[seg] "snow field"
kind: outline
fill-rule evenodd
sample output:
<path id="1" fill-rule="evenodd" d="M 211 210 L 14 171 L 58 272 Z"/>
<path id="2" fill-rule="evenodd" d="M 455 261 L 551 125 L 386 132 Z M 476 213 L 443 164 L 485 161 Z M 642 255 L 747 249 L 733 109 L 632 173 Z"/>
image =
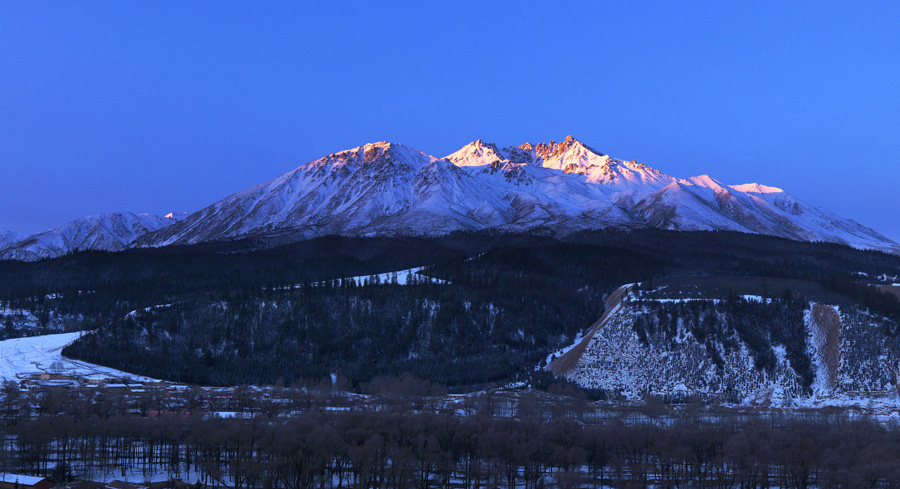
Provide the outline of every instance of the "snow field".
<path id="1" fill-rule="evenodd" d="M 61 352 L 64 347 L 77 339 L 86 332 L 68 333 L 18 338 L 0 341 L 0 379 L 16 381 L 35 377 L 45 373 L 69 376 L 81 380 L 109 380 L 141 382 L 158 382 L 158 380 L 63 357 Z"/>

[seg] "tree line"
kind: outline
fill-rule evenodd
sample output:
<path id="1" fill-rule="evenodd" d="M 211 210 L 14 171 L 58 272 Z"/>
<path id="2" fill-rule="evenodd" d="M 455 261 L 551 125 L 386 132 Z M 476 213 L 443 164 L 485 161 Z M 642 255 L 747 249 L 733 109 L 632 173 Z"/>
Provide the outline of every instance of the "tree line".
<path id="1" fill-rule="evenodd" d="M 664 345 L 679 335 L 679 327 L 689 332 L 698 343 L 705 346 L 705 352 L 720 371 L 725 367 L 720 351 L 727 353 L 746 346 L 753 358 L 756 369 L 772 376 L 777 362 L 774 347 L 784 346 L 791 367 L 798 376 L 804 389 L 809 390 L 813 380 L 812 363 L 806 344 L 807 334 L 804 322 L 804 311 L 808 306 L 808 301 L 794 298 L 790 291 L 784 291 L 780 299 L 746 300 L 730 292 L 724 300 L 693 300 L 685 302 L 664 303 L 651 300 L 637 302 L 637 307 L 642 311 L 631 324 L 642 343 L 649 346 L 651 342 Z"/>
<path id="2" fill-rule="evenodd" d="M 5 337 L 41 332 L 86 329 L 98 331 L 65 351 L 78 358 L 156 377 L 211 385 L 292 382 L 299 377 L 317 378 L 334 373 L 348 377 L 354 387 L 379 375 L 399 375 L 406 371 L 453 388 L 509 381 L 532 369 L 547 353 L 566 343 L 602 314 L 602 298 L 621 284 L 657 279 L 674 272 L 735 276 L 766 276 L 808 280 L 843 295 L 849 305 L 858 301 L 891 318 L 900 306 L 896 299 L 860 283 L 859 274 L 900 273 L 900 257 L 825 243 L 804 243 L 770 237 L 727 232 L 611 231 L 582 232 L 564 237 L 459 232 L 441 238 L 324 238 L 272 248 L 217 245 L 117 253 L 87 252 L 35 263 L 0 262 L 0 307 L 27 311 L 53 327 L 24 332 L 5 317 L 0 333 Z M 804 378 L 808 379 L 796 321 L 796 308 L 765 319 L 782 317 L 771 331 L 760 330 L 758 315 L 736 311 L 735 326 L 755 354 L 759 368 L 771 368 L 773 356 L 764 346 L 773 341 L 784 343 Z M 370 284 L 360 287 L 346 277 L 430 263 L 425 275 L 451 282 L 441 286 L 424 280 L 414 285 Z M 718 335 L 711 315 L 696 333 Z M 160 305 L 147 313 L 127 314 Z"/>
<path id="3" fill-rule="evenodd" d="M 885 426 L 865 420 L 830 419 L 811 420 L 789 415 L 722 419 L 711 422 L 689 419 L 665 423 L 588 423 L 577 419 L 529 414 L 526 408 L 518 418 L 377 412 L 315 412 L 289 418 L 217 419 L 124 416 L 79 418 L 69 415 L 40 417 L 0 429 L 0 458 L 4 470 L 30 474 L 88 478 L 93 474 L 122 470 L 196 477 L 199 483 L 239 489 L 385 488 L 446 489 L 453 487 L 561 488 L 608 487 L 788 488 L 837 487 L 900 488 L 900 432 L 896 426 Z"/>
<path id="4" fill-rule="evenodd" d="M 377 376 L 399 376 L 405 372 L 451 387 L 486 385 L 510 380 L 533 369 L 547 353 L 569 339 L 603 312 L 603 297 L 623 280 L 635 280 L 659 270 L 658 262 L 624 250 L 611 249 L 597 255 L 595 247 L 558 245 L 543 248 L 515 247 L 491 251 L 473 260 L 460 260 L 429 268 L 424 276 L 410 275 L 409 285 L 338 279 L 316 282 L 306 281 L 295 288 L 244 290 L 189 299 L 112 320 L 65 349 L 64 355 L 153 377 L 205 385 L 272 384 L 279 380 L 288 384 L 301 377 L 318 378 L 331 374 L 345 375 L 354 387 Z"/>

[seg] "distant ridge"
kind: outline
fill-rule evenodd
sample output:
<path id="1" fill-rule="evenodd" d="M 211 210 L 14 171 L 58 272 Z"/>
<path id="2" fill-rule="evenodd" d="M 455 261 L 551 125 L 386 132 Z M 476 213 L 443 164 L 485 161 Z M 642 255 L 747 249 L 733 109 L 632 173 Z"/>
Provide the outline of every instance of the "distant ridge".
<path id="1" fill-rule="evenodd" d="M 377 142 L 334 153 L 208 206 L 174 225 L 137 238 L 136 246 L 158 246 L 199 243 L 250 237 L 276 238 L 282 242 L 332 234 L 359 236 L 439 235 L 458 230 L 542 231 L 565 234 L 585 229 L 652 227 L 677 230 L 727 230 L 771 235 L 805 241 L 826 241 L 891 252 L 900 252 L 899 245 L 866 226 L 802 202 L 778 188 L 753 183 L 730 186 L 706 175 L 684 179 L 674 178 L 639 162 L 614 159 L 569 136 L 562 141 L 501 148 L 478 139 L 442 159 L 397 143 Z"/>
<path id="2" fill-rule="evenodd" d="M 31 260 L 62 255 L 76 249 L 118 250 L 130 247 L 155 247 L 258 238 L 285 243 L 327 235 L 364 236 L 435 236 L 461 230 L 493 230 L 511 232 L 537 232 L 563 235 L 587 229 L 648 227 L 675 230 L 726 230 L 777 236 L 796 240 L 837 242 L 859 248 L 900 253 L 900 245 L 869 228 L 821 208 L 804 203 L 779 188 L 753 183 L 731 186 L 706 175 L 677 179 L 639 162 L 614 159 L 568 135 L 562 142 L 530 143 L 504 148 L 477 139 L 442 159 L 397 143 L 377 142 L 330 154 L 258 185 L 236 193 L 191 214 L 160 216 L 114 213 L 88 217 L 25 239 L 0 241 L 0 259 Z"/>
<path id="3" fill-rule="evenodd" d="M 51 230 L 9 242 L 4 246 L 0 243 L 0 259 L 11 259 L 29 261 L 58 257 L 77 250 L 96 250 L 115 251 L 123 249 L 137 237 L 173 224 L 184 215 L 172 215 L 165 217 L 149 214 L 137 214 L 126 212 L 115 212 L 89 216 L 75 220 Z"/>

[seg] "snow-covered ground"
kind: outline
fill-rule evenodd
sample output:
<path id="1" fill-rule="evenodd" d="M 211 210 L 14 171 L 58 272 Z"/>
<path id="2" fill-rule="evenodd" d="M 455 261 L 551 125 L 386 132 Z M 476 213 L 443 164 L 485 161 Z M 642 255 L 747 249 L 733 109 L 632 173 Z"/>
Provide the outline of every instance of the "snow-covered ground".
<path id="1" fill-rule="evenodd" d="M 38 327 L 39 323 L 38 318 L 30 311 L 23 309 L 11 309 L 0 305 L 0 319 L 4 319 L 9 316 L 17 329 Z"/>
<path id="2" fill-rule="evenodd" d="M 679 298 L 647 298 L 641 297 L 641 300 L 648 301 L 664 303 L 683 303 L 695 301 L 704 301 L 718 303 L 722 301 L 720 299 L 702 298 L 693 298 L 689 297 Z"/>
<path id="3" fill-rule="evenodd" d="M 16 381 L 37 376 L 44 373 L 57 374 L 68 376 L 83 380 L 109 380 L 141 382 L 157 382 L 157 380 L 63 357 L 61 352 L 64 347 L 78 339 L 84 332 L 69 333 L 18 338 L 0 341 L 0 379 Z"/>
<path id="4" fill-rule="evenodd" d="M 450 283 L 444 280 L 426 276 L 420 273 L 427 267 L 417 267 L 402 270 L 377 274 L 353 276 L 345 278 L 344 280 L 355 282 L 357 286 L 362 286 L 367 283 L 389 284 L 394 283 L 398 285 L 407 285 L 413 276 L 421 283 L 429 279 L 431 283 L 440 284 L 445 284 Z M 303 284 L 294 284 L 296 285 L 275 288 L 276 290 L 295 289 L 303 288 Z M 325 284 L 326 281 L 313 283 L 317 285 Z"/>
<path id="5" fill-rule="evenodd" d="M 136 317 L 139 313 L 146 313 L 158 309 L 164 309 L 175 305 L 175 303 L 171 303 L 169 304 L 164 304 L 152 306 L 145 308 L 137 310 L 130 311 L 126 316 L 132 318 Z"/>
<path id="6" fill-rule="evenodd" d="M 784 409 L 816 409 L 828 407 L 838 407 L 880 416 L 900 417 L 900 400 L 893 390 L 872 386 L 866 389 L 850 390 L 841 386 L 851 385 L 845 378 L 834 379 L 842 357 L 830 358 L 831 367 L 825 364 L 823 357 L 826 341 L 813 326 L 810 311 L 805 313 L 805 323 L 810 335 L 810 355 L 814 369 L 813 396 L 801 395 L 798 382 L 783 345 L 772 345 L 777 360 L 774 372 L 759 372 L 754 366 L 754 360 L 745 345 L 731 352 L 721 352 L 726 367 L 720 373 L 698 346 L 690 333 L 680 333 L 667 344 L 643 345 L 632 325 L 635 315 L 640 313 L 640 301 L 671 303 L 702 301 L 720 302 L 720 300 L 691 297 L 673 298 L 647 298 L 639 291 L 634 291 L 626 296 L 621 304 L 610 310 L 607 320 L 596 330 L 577 362 L 564 376 L 579 385 L 619 392 L 627 398 L 634 400 L 641 398 L 645 392 L 676 395 L 687 392 L 700 395 L 720 393 L 727 384 L 743 393 L 734 406 L 757 406 Z M 575 342 L 554 353 L 558 359 L 585 339 L 580 335 Z M 762 296 L 744 295 L 743 300 L 762 302 Z M 827 306 L 839 319 L 841 314 L 838 306 Z M 831 340 L 834 345 L 841 345 L 840 338 Z M 879 359 L 863 360 L 880 364 Z M 552 353 L 546 363 L 554 358 Z"/>
<path id="7" fill-rule="evenodd" d="M 427 267 L 418 267 L 398 271 L 372 275 L 364 275 L 351 277 L 347 280 L 354 280 L 358 285 L 362 285 L 367 280 L 371 283 L 375 282 L 380 283 L 393 283 L 395 280 L 397 285 L 406 285 L 411 277 L 416 276 L 421 281 L 430 279 L 432 283 L 447 283 L 443 280 L 429 277 L 419 274 Z"/>
<path id="8" fill-rule="evenodd" d="M 763 297 L 758 295 L 742 295 L 742 298 L 747 301 L 757 302 L 762 303 L 763 301 Z M 765 301 L 767 304 L 772 302 L 772 298 L 765 298 Z"/>
<path id="9" fill-rule="evenodd" d="M 85 467 L 80 476 L 95 482 L 101 482 L 107 484 L 117 480 L 134 484 L 145 485 L 152 483 L 161 483 L 176 479 L 180 479 L 186 482 L 202 481 L 204 476 L 189 464 L 181 464 L 177 470 L 165 470 L 159 466 L 141 469 L 115 467 L 108 470 L 101 470 L 94 467 Z M 233 488 L 233 481 L 230 477 L 221 482 L 228 482 Z"/>

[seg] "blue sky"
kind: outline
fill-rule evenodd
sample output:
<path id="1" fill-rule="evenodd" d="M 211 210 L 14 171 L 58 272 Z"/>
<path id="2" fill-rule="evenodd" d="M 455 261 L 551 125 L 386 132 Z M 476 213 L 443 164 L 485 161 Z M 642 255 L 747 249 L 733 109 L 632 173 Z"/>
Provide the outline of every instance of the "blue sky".
<path id="1" fill-rule="evenodd" d="M 783 188 L 813 205 L 823 206 L 900 240 L 900 28 L 900 4 L 893 2 L 470 2 L 23 2 L 0 3 L 0 228 L 31 234 L 85 215 L 118 210 L 159 213 L 194 210 L 329 153 L 381 139 L 399 142 L 442 156 L 477 138 L 503 145 L 562 139 L 569 134 L 614 157 L 642 162 L 678 178 L 707 173 L 731 185 L 754 181 Z"/>

